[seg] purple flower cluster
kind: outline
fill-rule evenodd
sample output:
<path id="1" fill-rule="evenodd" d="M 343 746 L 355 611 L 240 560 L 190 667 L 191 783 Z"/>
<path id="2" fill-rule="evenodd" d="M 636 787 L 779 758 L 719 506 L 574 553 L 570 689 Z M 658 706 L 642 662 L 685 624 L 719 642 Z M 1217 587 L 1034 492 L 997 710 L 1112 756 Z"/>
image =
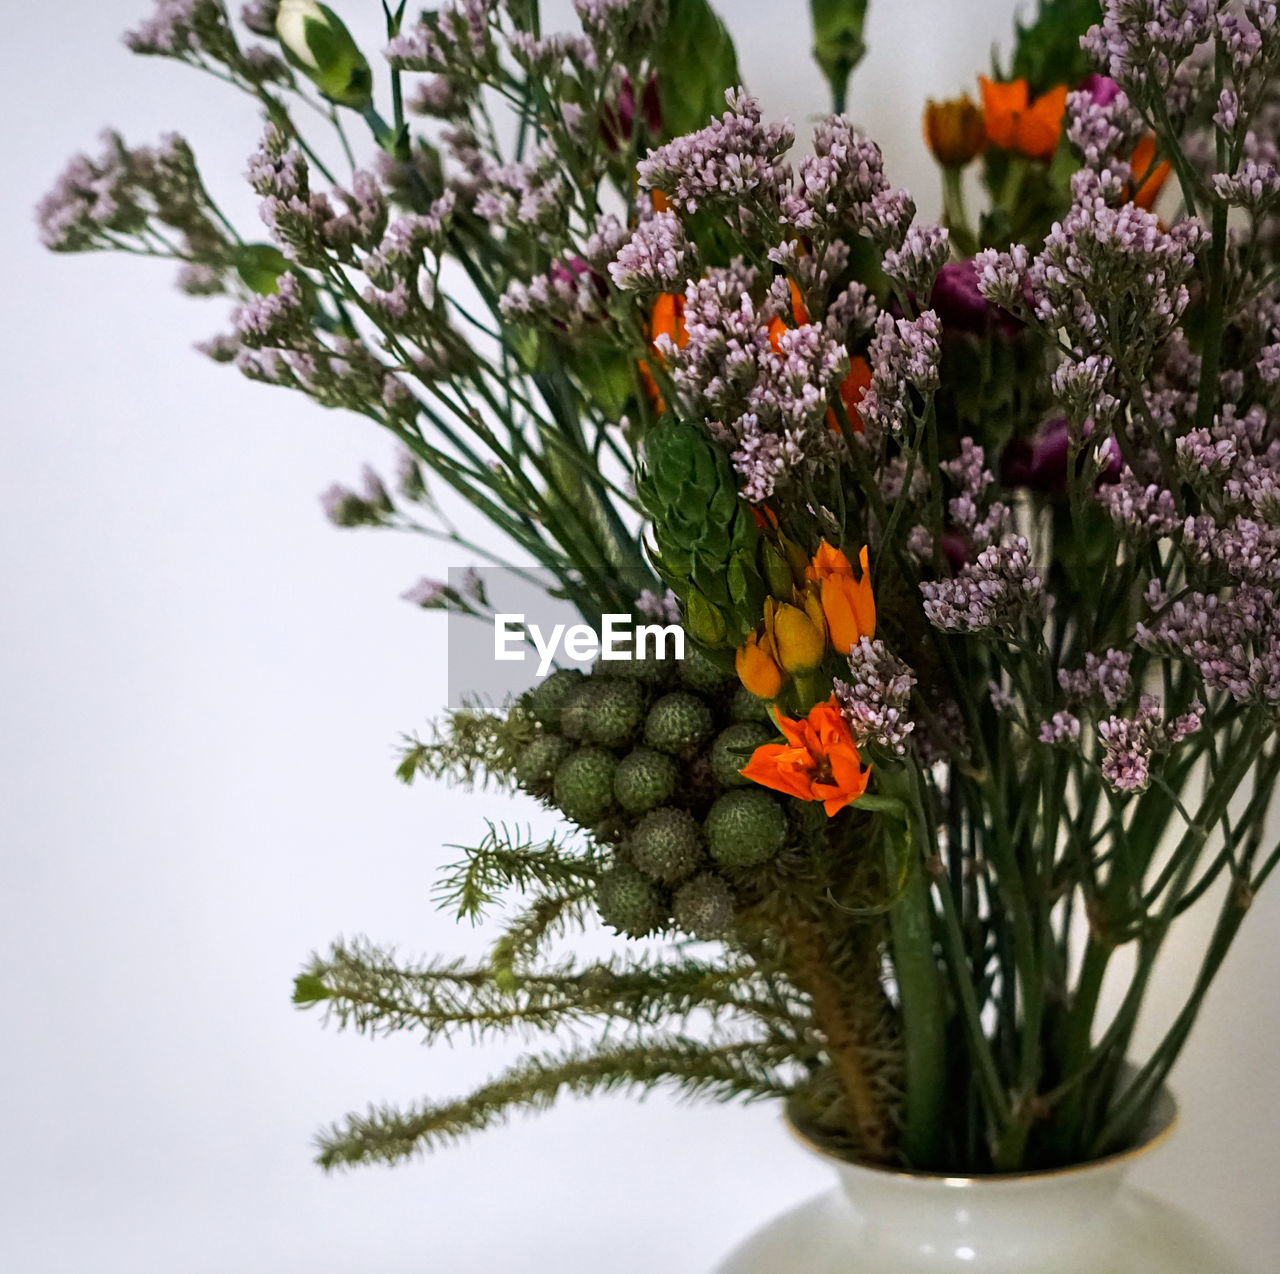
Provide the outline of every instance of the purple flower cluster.
<path id="1" fill-rule="evenodd" d="M 417 26 L 394 37 L 384 49 L 384 55 L 392 68 L 403 71 L 434 72 L 448 75 L 454 82 L 467 79 L 481 82 L 497 69 L 498 51 L 491 23 L 493 7 L 484 0 L 453 0 L 424 17 Z"/>
<path id="2" fill-rule="evenodd" d="M 1099 701 L 1112 711 L 1126 700 L 1132 692 L 1133 684 L 1130 668 L 1131 653 L 1112 648 L 1100 657 L 1091 652 L 1086 654 L 1084 665 L 1081 669 L 1061 669 L 1058 673 L 1058 681 L 1070 704 L 1074 707 Z"/>
<path id="3" fill-rule="evenodd" d="M 1213 35 L 1220 0 L 1106 0 L 1102 23 L 1091 28 L 1082 41 L 1083 46 L 1131 98 L 1151 92 L 1167 92 L 1177 71 L 1193 52 Z"/>
<path id="4" fill-rule="evenodd" d="M 1118 791 L 1129 793 L 1142 791 L 1149 785 L 1153 761 L 1201 728 L 1205 708 L 1198 700 L 1193 700 L 1188 712 L 1168 723 L 1165 719 L 1163 707 L 1156 696 L 1144 695 L 1140 699 L 1137 714 L 1132 718 L 1113 716 L 1099 722 L 1097 729 L 1104 748 L 1100 766 L 1103 778 Z"/>
<path id="5" fill-rule="evenodd" d="M 865 233 L 884 249 L 900 249 L 916 210 L 907 192 L 891 187 L 884 173 L 881 153 L 877 145 L 857 132 L 844 116 L 833 116 L 818 125 L 814 134 L 814 153 L 802 159 L 794 183 L 781 200 L 785 223 L 794 230 L 824 242 L 851 231 Z"/>
<path id="6" fill-rule="evenodd" d="M 1241 703 L 1259 703 L 1273 709 L 1280 708 L 1280 612 L 1272 590 L 1249 584 L 1241 585 L 1228 596 L 1192 591 L 1174 599 L 1166 595 L 1156 581 L 1149 588 L 1147 599 L 1153 611 L 1151 622 L 1137 626 L 1138 644 L 1151 651 L 1183 659 L 1195 666 L 1209 689 L 1223 691 Z"/>
<path id="7" fill-rule="evenodd" d="M 589 263 L 581 258 L 576 257 L 553 262 L 546 274 L 537 276 L 528 284 L 513 280 L 500 302 L 501 311 L 507 319 L 529 322 L 572 337 L 597 324 L 606 316 L 607 287 L 603 278 L 591 269 Z"/>
<path id="8" fill-rule="evenodd" d="M 907 232 L 901 247 L 886 251 L 883 258 L 883 268 L 886 275 L 907 293 L 921 298 L 930 297 L 940 270 L 950 257 L 949 231 L 936 225 L 911 227 Z"/>
<path id="9" fill-rule="evenodd" d="M 984 548 L 1002 538 L 1009 521 L 1009 509 L 1005 504 L 988 500 L 988 492 L 996 479 L 986 465 L 984 448 L 965 437 L 961 442 L 959 455 L 941 466 L 959 492 L 949 500 L 947 508 L 952 521 L 978 548 Z"/>
<path id="10" fill-rule="evenodd" d="M 757 102 L 741 90 L 731 90 L 725 95 L 729 108 L 722 117 L 697 132 L 680 137 L 653 151 L 636 166 L 641 185 L 664 192 L 678 211 L 692 213 L 703 207 L 765 218 L 766 223 L 775 222 L 791 171 L 783 159 L 795 139 L 789 124 L 764 124 Z"/>
<path id="11" fill-rule="evenodd" d="M 835 679 L 834 692 L 858 748 L 874 745 L 898 756 L 903 756 L 915 723 L 907 717 L 907 709 L 916 678 L 911 669 L 887 650 L 882 641 L 863 637 L 850 653 L 848 661 L 850 673 L 849 680 Z"/>
<path id="12" fill-rule="evenodd" d="M 909 387 L 921 394 L 934 393 L 940 385 L 941 327 L 937 314 L 930 310 L 913 319 L 895 318 L 886 312 L 879 315 L 868 353 L 873 378 L 859 406 L 859 413 L 873 441 L 884 435 L 898 435 L 908 423 L 911 410 Z"/>
<path id="13" fill-rule="evenodd" d="M 986 548 L 953 578 L 921 583 L 925 614 L 931 623 L 940 629 L 953 632 L 1015 634 L 1026 620 L 1044 618 L 1046 600 L 1042 578 L 1032 564 L 1030 545 L 1023 536 L 1008 535 L 998 544 Z"/>
<path id="14" fill-rule="evenodd" d="M 651 294 L 660 292 L 683 291 L 687 281 L 698 274 L 699 267 L 696 250 L 687 238 L 679 218 L 671 211 L 664 211 L 640 222 L 628 241 L 622 245 L 607 270 L 619 290 Z"/>

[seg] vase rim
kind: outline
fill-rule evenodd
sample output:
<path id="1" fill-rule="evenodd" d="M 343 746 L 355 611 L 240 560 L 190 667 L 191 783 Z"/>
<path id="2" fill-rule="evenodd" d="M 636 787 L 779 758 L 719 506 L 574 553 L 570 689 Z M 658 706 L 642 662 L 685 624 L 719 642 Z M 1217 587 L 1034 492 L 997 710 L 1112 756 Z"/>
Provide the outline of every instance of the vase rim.
<path id="1" fill-rule="evenodd" d="M 943 1171 L 913 1170 L 845 1158 L 825 1146 L 796 1122 L 789 1105 L 784 1107 L 782 1118 L 787 1130 L 805 1149 L 843 1169 L 849 1169 L 884 1179 L 961 1188 L 971 1188 L 994 1184 L 1011 1185 L 1085 1176 L 1095 1171 L 1129 1165 L 1161 1146 L 1172 1136 L 1180 1120 L 1180 1111 L 1174 1095 L 1166 1085 L 1161 1089 L 1141 1135 L 1134 1145 L 1098 1158 L 1061 1167 L 1012 1172 L 968 1174 Z"/>

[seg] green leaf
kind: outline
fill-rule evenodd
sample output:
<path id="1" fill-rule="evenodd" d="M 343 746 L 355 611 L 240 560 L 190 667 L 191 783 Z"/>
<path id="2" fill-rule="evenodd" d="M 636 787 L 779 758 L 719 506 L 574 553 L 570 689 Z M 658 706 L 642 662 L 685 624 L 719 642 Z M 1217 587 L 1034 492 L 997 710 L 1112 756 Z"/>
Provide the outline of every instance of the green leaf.
<path id="1" fill-rule="evenodd" d="M 1056 85 L 1065 84 L 1073 88 L 1095 67 L 1080 46 L 1080 37 L 1093 25 L 1101 20 L 1101 0 L 1041 0 L 1035 18 L 1028 26 L 1017 23 L 1012 73 L 1013 78 L 1027 78 L 1033 97 Z"/>
<path id="2" fill-rule="evenodd" d="M 712 116 L 721 114 L 725 108 L 725 92 L 741 83 L 734 45 L 723 23 L 706 0 L 670 0 L 668 21 L 658 41 L 653 60 L 662 114 L 662 138 L 666 140 L 705 126 Z"/>
<path id="3" fill-rule="evenodd" d="M 810 0 L 814 44 L 813 54 L 831 88 L 833 108 L 837 113 L 843 112 L 849 77 L 866 53 L 864 29 L 869 0 Z"/>

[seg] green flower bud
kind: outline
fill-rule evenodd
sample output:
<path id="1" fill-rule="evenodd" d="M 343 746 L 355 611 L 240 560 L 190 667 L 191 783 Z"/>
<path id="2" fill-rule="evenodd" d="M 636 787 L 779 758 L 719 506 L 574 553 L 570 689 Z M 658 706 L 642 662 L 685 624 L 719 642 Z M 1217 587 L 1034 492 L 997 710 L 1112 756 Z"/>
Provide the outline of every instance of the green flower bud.
<path id="1" fill-rule="evenodd" d="M 613 805 L 613 781 L 617 763 L 612 754 L 602 749 L 589 747 L 579 749 L 567 757 L 557 769 L 554 780 L 554 802 L 570 820 L 583 827 L 590 828 L 599 822 Z"/>
<path id="2" fill-rule="evenodd" d="M 720 877 L 712 873 L 701 873 L 678 888 L 674 898 L 674 915 L 677 926 L 701 940 L 726 937 L 731 930 L 734 916 L 734 898 L 730 886 Z"/>
<path id="3" fill-rule="evenodd" d="M 773 730 L 762 723 L 748 721 L 734 724 L 725 729 L 714 741 L 711 753 L 711 764 L 715 779 L 723 788 L 746 787 L 751 782 L 741 775 L 740 770 L 748 763 L 755 748 L 772 740 L 775 736 Z"/>
<path id="4" fill-rule="evenodd" d="M 662 752 L 677 754 L 693 749 L 710 737 L 713 729 L 712 714 L 704 702 L 695 696 L 684 692 L 674 692 L 660 698 L 650 711 L 645 728 L 645 741 L 650 747 Z"/>
<path id="5" fill-rule="evenodd" d="M 679 778 L 679 768 L 675 760 L 669 756 L 646 748 L 638 748 L 620 761 L 614 779 L 614 794 L 620 806 L 629 813 L 636 815 L 642 814 L 663 804 L 674 794 Z"/>
<path id="6" fill-rule="evenodd" d="M 535 719 L 550 729 L 557 731 L 560 727 L 561 711 L 571 692 L 583 682 L 583 675 L 578 669 L 561 669 L 551 674 L 533 689 L 530 695 L 530 710 Z"/>
<path id="7" fill-rule="evenodd" d="M 632 860 L 642 872 L 664 884 L 673 884 L 689 876 L 698 865 L 702 857 L 701 838 L 697 822 L 687 811 L 664 805 L 644 816 L 633 833 L 629 845 Z"/>
<path id="8" fill-rule="evenodd" d="M 281 0 L 276 21 L 276 31 L 287 61 L 314 82 L 325 97 L 337 104 L 362 111 L 372 104 L 372 75 L 369 65 L 342 20 L 326 5 L 313 0 Z"/>
<path id="9" fill-rule="evenodd" d="M 590 697 L 590 712 L 585 722 L 585 734 L 590 741 L 611 748 L 622 747 L 635 734 L 644 718 L 644 690 L 637 682 L 611 681 L 595 682 L 594 694 Z"/>
<path id="10" fill-rule="evenodd" d="M 726 643 L 728 632 L 722 612 L 695 589 L 690 589 L 685 597 L 682 609 L 686 627 L 694 640 L 709 646 L 718 646 Z"/>
<path id="11" fill-rule="evenodd" d="M 518 782 L 523 789 L 537 796 L 547 796 L 551 794 L 557 769 L 573 750 L 573 745 L 566 739 L 556 734 L 544 734 L 533 739 L 521 753 L 517 761 L 515 773 Z"/>
<path id="12" fill-rule="evenodd" d="M 754 787 L 724 794 L 713 805 L 704 823 L 704 833 L 712 856 L 722 865 L 731 869 L 741 869 L 759 866 L 775 856 L 781 849 L 786 839 L 786 819 L 782 807 L 763 789 Z"/>
<path id="13" fill-rule="evenodd" d="M 619 864 L 603 874 L 598 882 L 596 903 L 602 921 L 618 933 L 633 937 L 643 937 L 653 932 L 665 919 L 661 893 L 656 885 L 631 866 Z"/>

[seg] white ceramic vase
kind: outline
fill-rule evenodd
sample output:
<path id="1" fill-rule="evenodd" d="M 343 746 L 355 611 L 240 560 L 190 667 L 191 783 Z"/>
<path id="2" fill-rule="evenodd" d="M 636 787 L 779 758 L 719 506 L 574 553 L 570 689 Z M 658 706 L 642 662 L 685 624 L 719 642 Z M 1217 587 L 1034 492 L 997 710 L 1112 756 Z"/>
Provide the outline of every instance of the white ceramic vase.
<path id="1" fill-rule="evenodd" d="M 1181 1210 L 1130 1187 L 1125 1179 L 1135 1160 L 1162 1141 L 1175 1123 L 1176 1109 L 1168 1099 L 1145 1143 L 1130 1152 L 1078 1168 L 1013 1176 L 959 1178 L 895 1172 L 847 1163 L 828 1155 L 798 1133 L 803 1144 L 832 1163 L 838 1177 L 838 1187 L 779 1216 L 748 1239 L 718 1267 L 715 1274 L 1262 1274 L 1244 1269 L 1212 1234 Z"/>

